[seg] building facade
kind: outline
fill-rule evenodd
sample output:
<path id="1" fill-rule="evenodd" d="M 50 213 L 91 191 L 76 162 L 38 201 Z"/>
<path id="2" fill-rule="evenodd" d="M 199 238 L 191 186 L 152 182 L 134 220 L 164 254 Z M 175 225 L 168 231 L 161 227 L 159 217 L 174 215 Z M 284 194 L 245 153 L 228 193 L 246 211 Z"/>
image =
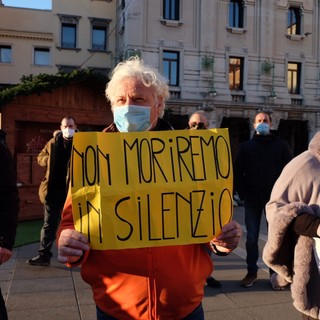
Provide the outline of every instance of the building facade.
<path id="1" fill-rule="evenodd" d="M 44 176 L 44 169 L 37 164 L 37 156 L 48 140 L 52 138 L 54 131 L 60 128 L 61 119 L 66 116 L 73 116 L 80 131 L 101 131 L 107 124 L 112 122 L 112 115 L 109 104 L 104 96 L 104 90 L 108 74 L 114 65 L 115 35 L 114 29 L 115 23 L 115 1 L 54 0 L 52 10 L 35 10 L 0 6 L 0 86 L 4 87 L 19 83 L 22 76 L 37 75 L 41 74 L 54 76 L 60 71 L 68 72 L 77 69 L 89 69 L 101 73 L 99 77 L 84 74 L 75 81 L 69 83 L 65 82 L 60 86 L 51 86 L 50 92 L 39 91 L 33 94 L 19 96 L 9 103 L 0 105 L 0 127 L 7 132 L 7 143 L 13 153 L 16 162 L 20 201 L 19 220 L 25 220 L 43 217 L 43 207 L 39 200 L 38 191 L 40 183 Z M 58 82 L 58 75 L 53 82 Z M 101 74 L 106 77 L 104 82 Z"/>
<path id="2" fill-rule="evenodd" d="M 52 10 L 38 10 L 8 7 L 0 4 L 0 88 L 19 83 L 22 76 L 42 74 L 55 74 L 60 71 L 89 68 L 107 76 L 117 63 L 137 54 L 148 64 L 159 70 L 168 80 L 171 96 L 167 104 L 166 116 L 175 128 L 181 129 L 187 126 L 188 116 L 196 110 L 204 110 L 212 127 L 229 127 L 231 149 L 234 157 L 241 142 L 251 137 L 253 118 L 258 111 L 271 112 L 273 130 L 290 144 L 295 155 L 306 150 L 309 140 L 320 128 L 320 82 L 319 1 L 313 0 L 70 0 L 52 0 Z M 103 88 L 91 82 L 82 82 L 55 90 L 51 93 L 16 98 L 12 103 L 0 107 L 0 127 L 8 132 L 8 143 L 18 164 L 18 175 L 22 205 L 21 216 L 27 219 L 41 213 L 37 193 L 39 182 L 43 174 L 36 162 L 37 154 L 58 127 L 62 118 L 68 114 L 74 116 L 81 131 L 99 130 L 112 121 L 110 106 L 103 96 Z"/>
<path id="3" fill-rule="evenodd" d="M 248 138 L 252 129 L 251 124 L 257 111 L 264 110 L 272 113 L 273 128 L 278 134 L 289 142 L 295 154 L 305 151 L 309 140 L 320 127 L 319 98 L 319 2 L 314 0 L 295 1 L 287 0 L 264 1 L 260 0 L 135 0 L 120 0 L 117 6 L 117 35 L 116 56 L 120 59 L 137 53 L 148 63 L 156 67 L 169 79 L 171 98 L 167 106 L 172 113 L 183 117 L 200 108 L 206 111 L 211 123 L 211 127 L 229 127 L 233 149 L 237 150 L 238 142 Z"/>
<path id="4" fill-rule="evenodd" d="M 240 141 L 250 138 L 254 116 L 259 109 L 271 112 L 273 120 L 273 129 L 290 144 L 296 155 L 305 150 L 310 139 L 320 128 L 320 114 L 318 106 L 320 99 L 319 45 L 319 2 L 315 0 L 85 0 L 52 0 L 52 10 L 33 10 L 0 6 L 0 85 L 17 83 L 22 75 L 68 71 L 78 68 L 90 68 L 106 73 L 113 68 L 116 63 L 133 55 L 138 55 L 168 78 L 172 98 L 167 102 L 168 112 L 176 128 L 186 127 L 188 115 L 199 109 L 205 110 L 212 127 L 229 127 L 233 152 L 237 150 Z"/>
<path id="5" fill-rule="evenodd" d="M 89 68 L 107 75 L 114 64 L 115 36 L 114 28 L 115 24 L 115 1 L 87 0 L 72 0 L 68 1 L 52 0 L 52 10 L 40 10 L 0 6 L 0 86 L 19 83 L 21 76 L 36 75 L 42 73 L 54 74 L 60 71 L 70 71 L 81 68 Z"/>

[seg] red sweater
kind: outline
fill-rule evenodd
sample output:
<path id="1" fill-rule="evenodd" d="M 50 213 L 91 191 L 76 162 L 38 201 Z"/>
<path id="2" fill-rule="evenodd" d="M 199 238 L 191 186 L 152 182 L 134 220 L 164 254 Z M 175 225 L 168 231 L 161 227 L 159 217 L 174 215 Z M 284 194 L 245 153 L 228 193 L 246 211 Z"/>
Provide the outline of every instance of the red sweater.
<path id="1" fill-rule="evenodd" d="M 204 287 L 206 279 L 212 271 L 212 260 L 203 245 L 197 244 L 187 245 L 168 246 L 148 248 L 113 250 L 91 250 L 83 257 L 81 272 L 82 278 L 91 286 L 96 305 L 106 313 L 120 320 L 137 319 L 141 320 L 166 319 L 182 319 L 188 315 L 201 303 L 204 293 Z M 71 198 L 69 195 L 64 208 L 58 234 L 58 238 L 63 229 L 74 229 Z"/>

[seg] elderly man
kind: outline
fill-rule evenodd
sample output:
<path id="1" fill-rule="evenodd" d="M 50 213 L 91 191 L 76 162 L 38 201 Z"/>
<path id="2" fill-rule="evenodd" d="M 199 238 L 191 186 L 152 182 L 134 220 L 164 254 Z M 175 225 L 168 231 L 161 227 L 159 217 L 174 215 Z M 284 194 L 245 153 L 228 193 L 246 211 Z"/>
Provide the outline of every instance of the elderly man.
<path id="1" fill-rule="evenodd" d="M 200 320 L 205 318 L 201 302 L 204 294 L 204 284 L 207 277 L 212 271 L 212 263 L 209 255 L 204 246 L 199 244 L 166 246 L 131 249 L 113 250 L 94 250 L 89 247 L 88 240 L 85 236 L 74 229 L 71 197 L 67 197 L 58 234 L 58 260 L 70 266 L 76 266 L 82 264 L 82 278 L 92 286 L 94 299 L 97 307 L 97 319 L 177 319 Z M 152 68 L 145 65 L 139 59 L 135 58 L 119 64 L 113 71 L 113 75 L 107 86 L 106 94 L 111 102 L 114 121 L 105 131 L 110 132 L 134 132 L 151 130 L 155 131 L 172 130 L 171 126 L 161 118 L 165 105 L 165 101 L 169 96 L 168 86 L 164 78 Z M 222 233 L 211 241 L 211 247 L 216 253 L 227 254 L 238 246 L 241 233 L 240 226 L 235 222 L 231 222 L 222 227 Z"/>

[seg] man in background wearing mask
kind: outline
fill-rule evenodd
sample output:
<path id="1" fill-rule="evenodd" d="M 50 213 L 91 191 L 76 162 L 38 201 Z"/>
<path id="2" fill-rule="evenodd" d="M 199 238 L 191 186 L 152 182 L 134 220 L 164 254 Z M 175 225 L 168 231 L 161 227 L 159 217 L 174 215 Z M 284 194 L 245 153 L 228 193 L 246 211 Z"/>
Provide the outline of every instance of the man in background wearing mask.
<path id="1" fill-rule="evenodd" d="M 56 233 L 59 222 L 62 209 L 67 195 L 69 178 L 69 162 L 74 134 L 77 128 L 73 117 L 64 117 L 61 122 L 60 131 L 54 131 L 54 136 L 45 146 L 39 154 L 37 160 L 39 165 L 46 168 L 46 174 L 40 185 L 39 192 L 40 201 L 44 204 L 44 221 L 40 236 L 40 240 L 39 255 L 27 261 L 28 265 L 39 266 L 50 266 L 50 260 L 52 256 L 51 248 L 56 237 Z"/>
<path id="2" fill-rule="evenodd" d="M 195 112 L 190 116 L 188 124 L 188 129 L 191 130 L 195 130 L 208 129 L 209 125 L 209 124 L 204 111 L 200 110 Z"/>
<path id="3" fill-rule="evenodd" d="M 191 130 L 203 130 L 208 129 L 209 125 L 207 118 L 204 111 L 200 110 L 195 112 L 190 116 L 188 123 L 188 129 Z M 207 285 L 210 287 L 215 288 L 220 288 L 222 283 L 211 276 L 209 276 L 206 280 Z"/>
<path id="4" fill-rule="evenodd" d="M 246 246 L 247 255 L 246 259 L 247 267 L 247 275 L 241 280 L 241 286 L 250 288 L 257 279 L 259 251 L 258 244 L 261 218 L 263 211 L 265 214 L 265 205 L 269 200 L 272 189 L 275 182 L 278 178 L 284 167 L 294 156 L 287 143 L 277 137 L 270 132 L 271 124 L 271 118 L 269 114 L 264 112 L 259 112 L 255 117 L 253 125 L 255 131 L 253 137 L 241 145 L 235 160 L 234 170 L 235 190 L 239 195 L 241 200 L 244 200 L 245 212 L 245 222 L 247 231 Z M 274 272 L 270 269 L 270 273 Z"/>

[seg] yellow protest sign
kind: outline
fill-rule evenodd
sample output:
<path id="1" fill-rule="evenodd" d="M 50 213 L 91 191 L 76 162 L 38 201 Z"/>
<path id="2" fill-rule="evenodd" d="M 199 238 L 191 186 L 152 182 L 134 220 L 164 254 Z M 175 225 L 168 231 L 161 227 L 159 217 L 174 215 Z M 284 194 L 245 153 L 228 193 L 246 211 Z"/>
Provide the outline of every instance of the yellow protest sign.
<path id="1" fill-rule="evenodd" d="M 71 187 L 73 212 L 76 230 L 86 234 L 93 249 L 117 249 L 197 243 L 206 243 L 220 232 L 222 226 L 231 220 L 233 212 L 233 201 L 232 192 L 233 178 L 231 152 L 227 129 L 213 129 L 209 130 L 184 130 L 153 132 L 123 133 L 108 133 L 88 132 L 75 134 L 71 159 Z"/>

